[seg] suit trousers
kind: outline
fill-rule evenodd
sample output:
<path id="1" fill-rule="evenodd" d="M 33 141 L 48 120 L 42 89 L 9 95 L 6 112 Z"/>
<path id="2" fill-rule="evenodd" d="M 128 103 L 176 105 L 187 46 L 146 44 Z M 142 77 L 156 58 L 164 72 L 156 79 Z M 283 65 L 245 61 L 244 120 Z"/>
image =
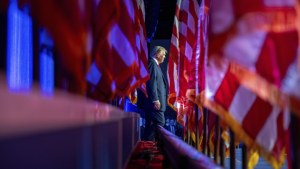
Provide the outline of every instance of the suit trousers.
<path id="1" fill-rule="evenodd" d="M 159 125 L 163 127 L 165 125 L 165 121 L 164 112 L 162 111 L 157 110 L 153 110 L 151 111 L 145 112 L 145 120 L 146 120 L 144 136 L 143 139 L 149 141 L 153 141 L 158 140 L 158 136 L 156 130 L 156 126 Z"/>

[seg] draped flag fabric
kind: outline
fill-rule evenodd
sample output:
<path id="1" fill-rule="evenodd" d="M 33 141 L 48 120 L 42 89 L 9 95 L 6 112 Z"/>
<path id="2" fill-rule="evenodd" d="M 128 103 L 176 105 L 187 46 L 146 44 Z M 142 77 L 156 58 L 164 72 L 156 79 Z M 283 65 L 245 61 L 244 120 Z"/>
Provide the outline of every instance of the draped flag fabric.
<path id="1" fill-rule="evenodd" d="M 285 93 L 285 86 L 293 86 L 288 89 L 296 91 L 296 86 L 299 86 L 299 80 L 297 80 L 297 73 L 294 69 L 293 76 L 289 75 L 292 68 L 295 68 L 297 54 L 298 40 L 298 33 L 296 29 L 296 10 L 295 12 L 296 1 L 292 0 L 257 0 L 253 1 L 223 0 L 219 0 L 212 3 L 211 22 L 211 30 L 209 42 L 209 57 L 208 66 L 206 72 L 206 93 L 205 106 L 218 114 L 231 128 L 235 133 L 248 147 L 250 151 L 257 151 L 267 159 L 274 168 L 280 168 L 284 161 L 285 150 L 289 143 L 287 135 L 289 123 L 289 104 L 283 100 L 290 95 Z M 286 82 L 288 77 L 293 83 Z"/>
<path id="2" fill-rule="evenodd" d="M 285 147 L 288 143 L 287 138 L 286 140 L 288 125 L 288 119 L 289 113 L 277 106 L 272 106 L 270 103 L 263 100 L 254 93 L 243 86 L 238 80 L 234 74 L 234 66 L 230 64 L 226 64 L 224 60 L 222 60 L 222 66 L 218 65 L 219 63 L 209 60 L 209 65 L 207 68 L 207 79 L 209 86 L 207 86 L 207 95 L 208 99 L 205 100 L 205 105 L 220 116 L 232 129 L 236 134 L 236 136 L 244 142 L 248 147 L 250 151 L 254 150 L 259 152 L 272 164 L 274 168 L 279 168 L 283 163 L 285 159 L 285 152 L 284 154 Z"/>
<path id="3" fill-rule="evenodd" d="M 203 119 L 203 102 L 205 86 L 205 72 L 208 53 L 208 33 L 207 28 L 208 30 L 209 14 L 210 0 L 203 0 L 200 6 L 199 13 L 198 22 L 196 47 L 194 48 L 194 52 L 192 56 L 191 60 L 187 66 L 188 85 L 186 93 L 186 97 L 198 106 L 199 111 L 196 117 L 195 110 L 191 115 L 190 122 L 189 126 L 193 126 L 192 132 L 195 132 L 195 128 L 198 128 L 199 133 L 200 137 L 202 133 Z M 198 119 L 194 118 L 198 117 Z"/>
<path id="4" fill-rule="evenodd" d="M 178 122 L 184 122 L 186 117 L 186 113 L 188 110 L 188 106 L 187 102 L 186 93 L 188 86 L 188 79 L 189 81 L 188 73 L 188 69 L 191 63 L 193 55 L 195 55 L 196 45 L 197 41 L 199 10 L 199 3 L 195 0 L 178 0 L 177 2 L 174 20 L 173 30 L 172 34 L 169 57 L 168 68 L 169 95 L 168 100 L 169 105 L 177 111 L 178 115 Z"/>
<path id="5" fill-rule="evenodd" d="M 139 59 L 139 62 L 140 74 L 144 74 L 147 72 L 148 62 L 148 51 L 146 37 L 145 18 L 145 10 L 144 1 L 142 0 L 137 0 L 138 13 L 136 19 L 137 32 L 136 37 L 137 47 Z M 147 93 L 146 90 L 145 82 L 148 78 L 149 77 L 144 75 L 141 80 L 140 84 L 138 84 L 139 88 L 140 89 L 145 93 Z M 129 96 L 130 100 L 133 104 L 136 104 L 138 98 L 137 97 L 136 90 L 133 90 Z"/>
<path id="6" fill-rule="evenodd" d="M 147 55 L 148 51 L 145 37 L 144 14 L 144 5 L 142 0 L 133 1 L 119 0 L 106 0 L 96 1 L 92 0 L 80 1 L 63 1 L 47 0 L 43 1 L 33 0 L 20 0 L 21 5 L 29 4 L 33 18 L 37 20 L 41 25 L 45 27 L 52 36 L 60 56 L 58 59 L 60 69 L 64 72 L 63 85 L 74 92 L 102 101 L 108 101 L 112 99 L 116 96 L 120 97 L 128 95 L 136 88 L 147 81 L 149 77 L 147 69 Z"/>
<path id="7" fill-rule="evenodd" d="M 297 58 L 299 61 L 298 46 L 298 32 L 299 12 L 296 12 L 296 0 L 278 0 L 274 1 L 262 0 L 258 0 L 251 4 L 246 1 L 242 3 L 230 0 L 222 1 L 224 7 L 217 10 L 225 17 L 219 18 L 220 14 L 215 13 L 212 17 L 213 23 L 211 29 L 213 33 L 211 46 L 211 50 L 218 51 L 225 57 L 238 64 L 237 68 L 238 74 L 244 74 L 238 77 L 241 82 L 265 100 L 272 104 L 277 105 L 283 108 L 289 106 L 295 112 L 300 115 L 298 103 L 300 103 L 300 95 L 296 88 L 300 85 L 299 80 L 299 73 L 297 69 Z M 234 16 L 233 10 L 236 11 Z M 225 21 L 219 22 L 220 19 Z M 256 86 L 259 82 L 259 87 Z M 242 55 L 245 57 L 240 57 Z"/>
<path id="8" fill-rule="evenodd" d="M 138 13 L 136 19 L 137 19 L 136 23 L 137 27 L 137 34 L 136 39 L 139 57 L 140 59 L 140 74 L 143 74 L 145 70 L 143 69 L 147 69 L 148 65 L 148 50 L 146 36 L 145 17 L 145 9 L 144 0 L 137 0 L 138 9 L 137 11 Z M 144 78 L 148 76 L 142 76 Z"/>
<path id="9" fill-rule="evenodd" d="M 203 93 L 205 86 L 205 76 L 204 76 L 207 54 L 208 36 L 207 32 L 208 26 L 208 12 L 210 1 L 208 0 L 204 1 L 200 4 L 195 0 L 178 0 L 177 2 L 173 28 L 170 49 L 170 54 L 168 66 L 169 95 L 168 100 L 169 105 L 177 112 L 177 121 L 184 126 L 188 125 L 188 129 L 191 133 L 191 137 L 195 142 L 195 132 L 198 127 L 198 131 L 202 132 L 202 125 L 201 121 L 202 115 L 202 103 L 200 100 L 200 95 L 203 99 Z M 194 104 L 197 104 L 199 108 L 197 122 L 195 118 Z"/>
<path id="10" fill-rule="evenodd" d="M 90 81 L 92 97 L 105 97 L 99 99 L 110 99 L 117 95 L 118 96 L 127 95 L 141 84 L 145 82 L 149 77 L 146 65 L 147 63 L 147 56 L 146 45 L 144 34 L 144 29 L 140 25 L 144 20 L 141 16 L 139 8 L 140 4 L 136 1 L 124 1 L 120 0 L 115 2 L 118 4 L 111 4 L 113 2 L 101 1 L 99 5 L 98 21 L 95 23 L 99 24 L 96 36 L 98 38 L 96 46 L 94 47 L 95 51 L 95 64 L 105 76 L 97 81 Z M 111 26 L 103 25 L 101 21 L 103 16 L 108 17 L 110 22 L 112 22 Z M 121 13 L 122 17 L 114 13 L 115 7 L 119 7 L 118 11 Z M 102 30 L 103 27 L 107 27 L 111 29 Z M 106 15 L 109 10 L 112 15 Z M 98 92 L 93 92 L 93 90 L 100 91 Z M 102 3 L 109 3 L 107 4 L 100 4 Z M 142 39 L 144 42 L 141 44 Z M 113 7 L 108 8 L 111 5 Z M 100 95 L 97 93 L 103 93 Z"/>
<path id="11" fill-rule="evenodd" d="M 208 0 L 203 0 L 201 5 L 200 6 L 198 22 L 197 35 L 197 39 L 196 46 L 194 52 L 194 53 L 191 58 L 191 61 L 187 67 L 188 81 L 188 88 L 186 94 L 186 96 L 200 107 L 202 107 L 205 87 L 205 70 L 208 54 L 208 33 L 209 11 L 210 1 Z"/>
<path id="12" fill-rule="evenodd" d="M 137 11 L 135 19 L 136 39 L 136 44 L 138 57 L 138 61 L 139 69 L 134 71 L 136 71 L 136 76 L 137 80 L 140 77 L 140 82 L 139 82 L 134 86 L 130 86 L 132 87 L 128 89 L 131 91 L 128 96 L 129 99 L 132 104 L 136 104 L 138 99 L 137 95 L 137 91 L 135 90 L 136 86 L 145 93 L 146 97 L 147 96 L 146 91 L 146 86 L 145 81 L 149 80 L 148 79 L 147 73 L 148 61 L 148 50 L 146 38 L 145 17 L 145 10 L 144 1 L 142 0 L 136 0 L 137 7 L 136 11 Z"/>

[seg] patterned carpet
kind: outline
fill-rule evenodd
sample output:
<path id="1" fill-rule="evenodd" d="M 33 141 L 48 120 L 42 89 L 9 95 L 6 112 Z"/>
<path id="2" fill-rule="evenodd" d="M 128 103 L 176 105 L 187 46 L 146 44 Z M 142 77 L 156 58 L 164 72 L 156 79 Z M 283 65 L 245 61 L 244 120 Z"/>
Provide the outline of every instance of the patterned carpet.
<path id="1" fill-rule="evenodd" d="M 155 169 L 170 168 L 164 162 L 164 157 L 156 144 L 156 142 L 148 141 L 139 141 L 137 145 L 132 154 L 127 166 L 124 168 L 129 169 L 146 169 L 144 168 L 151 169 Z"/>

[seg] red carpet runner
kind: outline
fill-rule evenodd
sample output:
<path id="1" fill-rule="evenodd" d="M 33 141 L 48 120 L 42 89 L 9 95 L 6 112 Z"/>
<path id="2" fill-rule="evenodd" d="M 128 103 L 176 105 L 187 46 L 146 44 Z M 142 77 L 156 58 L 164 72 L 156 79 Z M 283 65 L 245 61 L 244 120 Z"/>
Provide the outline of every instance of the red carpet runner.
<path id="1" fill-rule="evenodd" d="M 139 142 L 138 142 L 136 147 L 133 152 L 130 158 L 127 166 L 126 169 L 146 169 L 144 168 L 151 169 L 156 169 L 169 168 L 171 167 L 164 166 L 164 160 L 165 158 L 157 145 L 157 143 L 152 141 L 141 141 Z"/>

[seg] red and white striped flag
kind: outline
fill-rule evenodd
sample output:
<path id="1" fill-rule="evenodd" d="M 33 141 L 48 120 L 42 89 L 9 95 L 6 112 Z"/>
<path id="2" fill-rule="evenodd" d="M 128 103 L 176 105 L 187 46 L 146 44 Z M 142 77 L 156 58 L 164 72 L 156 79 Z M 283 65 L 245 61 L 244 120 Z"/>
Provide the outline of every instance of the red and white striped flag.
<path id="1" fill-rule="evenodd" d="M 145 10 L 144 1 L 142 0 L 136 0 L 136 4 L 134 1 L 133 3 L 135 10 L 135 20 L 136 40 L 135 38 L 136 43 L 137 53 L 137 57 L 136 59 L 138 63 L 138 67 L 135 68 L 135 76 L 138 80 L 135 84 L 131 85 L 129 89 L 130 93 L 128 96 L 130 99 L 131 103 L 135 104 L 137 101 L 136 88 L 142 89 L 141 90 L 145 93 L 146 93 L 145 82 L 149 79 L 149 75 L 147 67 L 148 67 L 148 50 L 146 38 L 145 17 Z"/>
<path id="2" fill-rule="evenodd" d="M 191 1 L 184 0 L 182 1 L 177 1 L 176 11 L 174 21 L 173 32 L 171 41 L 169 62 L 168 65 L 169 93 L 168 104 L 177 111 L 177 121 L 185 127 L 187 122 L 193 138 L 197 127 L 201 133 L 201 125 L 202 107 L 203 103 L 200 98 L 204 96 L 205 80 L 205 69 L 208 45 L 208 12 L 210 4 L 210 0 L 202 1 L 202 5 L 195 1 Z M 198 116 L 198 121 L 196 124 L 194 107 L 193 103 L 198 105 L 200 109 Z"/>
<path id="3" fill-rule="evenodd" d="M 293 0 L 265 0 L 247 1 L 223 0 L 221 1 L 215 1 L 212 8 L 211 27 L 212 33 L 210 37 L 210 60 L 206 75 L 207 79 L 207 88 L 205 105 L 220 115 L 223 120 L 227 123 L 241 140 L 245 142 L 250 149 L 258 150 L 275 168 L 279 168 L 284 162 L 284 150 L 288 143 L 287 137 L 289 121 L 289 113 L 287 104 L 280 98 L 284 96 L 280 91 L 285 78 L 288 74 L 289 67 L 293 65 L 297 54 L 298 40 L 298 36 L 295 25 L 295 20 L 296 16 L 295 7 L 296 2 Z"/>
<path id="4" fill-rule="evenodd" d="M 186 111 L 179 111 L 181 106 L 179 105 L 189 106 L 185 105 L 187 101 L 186 94 L 188 87 L 188 81 L 189 79 L 188 74 L 188 70 L 192 60 L 195 54 L 197 41 L 199 10 L 199 5 L 197 0 L 178 0 L 177 2 L 174 20 L 173 30 L 172 34 L 170 50 L 168 68 L 169 95 L 168 100 L 169 105 L 177 111 L 180 118 L 185 118 Z M 182 119 L 178 119 L 178 121 L 186 121 Z"/>
<path id="5" fill-rule="evenodd" d="M 91 86 L 90 91 L 96 98 L 98 94 L 101 99 L 111 100 L 116 95 L 120 96 L 129 94 L 129 89 L 137 82 L 137 78 L 135 77 L 135 73 L 139 66 L 136 45 L 135 14 L 134 2 L 128 1 L 116 0 L 112 2 L 110 1 L 104 0 L 97 3 L 97 13 L 95 27 L 94 55 L 95 70 L 98 69 L 102 76 L 92 79 L 90 75 L 92 74 L 91 68 L 87 75 L 87 80 Z M 103 92 L 99 95 L 100 91 Z M 96 91 L 93 89 L 96 88 Z"/>
<path id="6" fill-rule="evenodd" d="M 279 168 L 283 163 L 285 159 L 285 147 L 288 143 L 288 138 L 287 138 L 289 122 L 289 114 L 286 110 L 282 110 L 280 107 L 271 105 L 270 103 L 263 100 L 254 93 L 242 85 L 238 80 L 234 74 L 234 66 L 228 63 L 223 60 L 221 64 L 210 60 L 207 70 L 207 83 L 205 105 L 207 107 L 218 114 L 221 118 L 235 133 L 238 139 L 242 140 L 248 147 L 250 151 L 254 150 L 257 151 L 266 158 L 274 168 Z"/>
<path id="7" fill-rule="evenodd" d="M 139 62 L 140 77 L 141 77 L 140 81 L 138 85 L 139 89 L 141 89 L 144 93 L 148 93 L 146 91 L 146 86 L 145 82 L 149 79 L 148 68 L 147 70 L 148 64 L 148 55 L 147 38 L 145 24 L 145 11 L 144 0 L 137 0 L 138 9 L 137 11 L 138 13 L 136 19 L 137 28 L 137 32 L 136 39 L 138 52 Z"/>
<path id="8" fill-rule="evenodd" d="M 194 50 L 191 61 L 187 67 L 188 69 L 187 73 L 188 75 L 188 87 L 186 93 L 186 97 L 194 103 L 197 104 L 200 109 L 198 116 L 198 122 L 202 116 L 203 112 L 203 102 L 205 86 L 205 71 L 207 62 L 208 52 L 208 30 L 209 14 L 210 0 L 204 0 L 206 1 L 202 1 L 202 3 L 200 6 L 198 21 L 197 38 L 196 46 Z"/>
<path id="9" fill-rule="evenodd" d="M 99 71 L 103 74 L 102 78 L 95 82 L 91 81 L 91 94 L 96 94 L 96 97 L 105 97 L 99 99 L 111 99 L 115 96 L 123 96 L 128 95 L 148 79 L 147 62 L 147 46 L 144 32 L 145 32 L 144 24 L 143 7 L 140 1 L 127 1 L 119 0 L 114 2 L 117 4 L 108 5 L 112 2 L 100 1 L 98 12 L 99 20 L 96 25 L 98 31 L 96 36 L 98 41 L 95 47 L 95 63 Z M 106 19 L 112 23 L 107 27 L 111 29 L 106 29 L 107 25 L 102 25 L 101 21 L 102 15 L 110 19 Z M 113 13 L 117 10 L 122 16 Z M 104 26 L 104 30 L 100 29 Z M 94 92 L 95 88 L 98 92 Z M 107 16 L 107 13 L 112 14 Z"/>
<path id="10" fill-rule="evenodd" d="M 52 36 L 61 56 L 58 59 L 60 67 L 70 85 L 66 88 L 73 88 L 74 92 L 89 96 L 95 99 L 103 101 L 108 101 L 112 99 L 116 96 L 125 96 L 148 79 L 147 62 L 147 48 L 145 36 L 145 32 L 143 8 L 143 1 L 111 0 L 92 1 L 94 0 L 67 1 L 46 0 L 42 2 L 35 0 L 20 0 L 21 5 L 28 3 L 33 17 L 43 26 L 45 27 Z"/>
<path id="11" fill-rule="evenodd" d="M 271 103 L 279 106 L 283 108 L 288 106 L 300 116 L 300 110 L 296 103 L 300 103 L 300 95 L 296 89 L 300 84 L 299 80 L 300 74 L 296 69 L 297 59 L 299 59 L 298 48 L 298 32 L 299 12 L 295 9 L 299 9 L 295 0 L 278 0 L 274 1 L 262 0 L 253 1 L 237 2 L 228 0 L 227 5 L 223 4 L 225 8 L 216 9 L 220 14 L 216 14 L 212 15 L 212 31 L 215 37 L 212 38 L 211 49 L 241 66 L 238 70 L 243 76 L 239 75 L 239 80 L 246 86 L 265 100 Z M 218 22 L 221 18 L 225 22 Z M 219 15 L 224 15 L 225 17 L 220 18 Z M 235 16 L 233 11 L 235 9 Z"/>

